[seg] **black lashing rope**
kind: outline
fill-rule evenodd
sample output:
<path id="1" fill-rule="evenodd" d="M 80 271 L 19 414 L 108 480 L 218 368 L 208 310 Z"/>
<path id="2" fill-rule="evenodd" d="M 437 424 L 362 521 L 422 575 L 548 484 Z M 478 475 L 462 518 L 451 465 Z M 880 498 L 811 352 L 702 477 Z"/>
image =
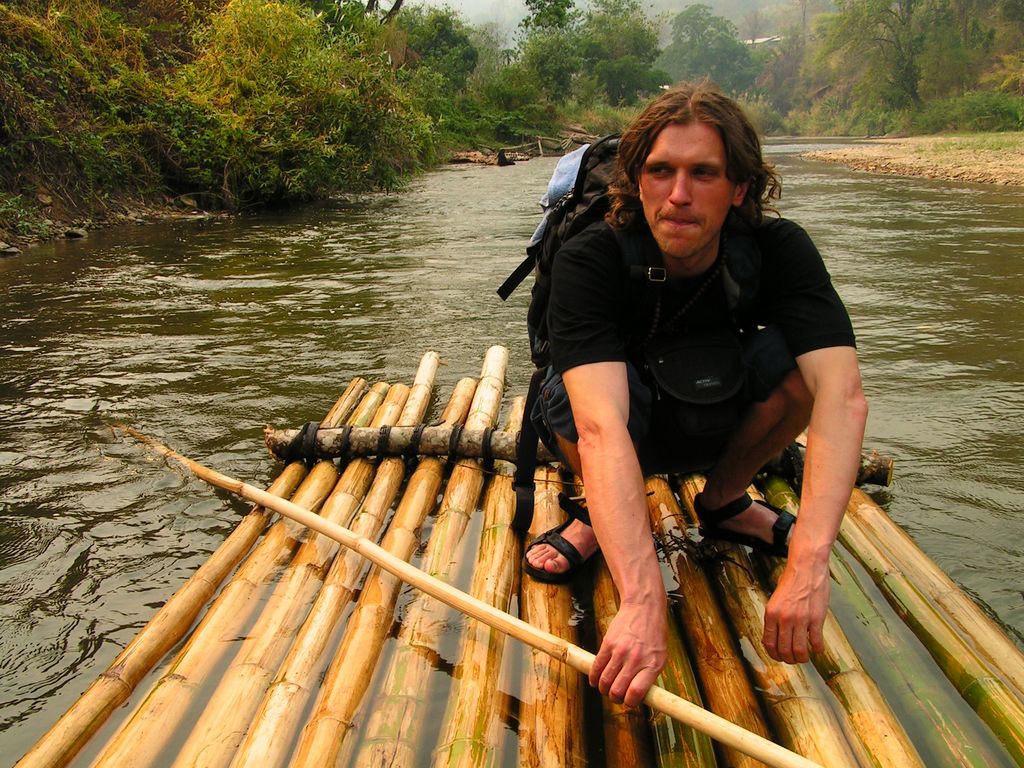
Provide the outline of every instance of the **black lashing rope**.
<path id="1" fill-rule="evenodd" d="M 298 433 L 289 444 L 286 450 L 288 460 L 301 460 L 311 467 L 317 460 L 316 444 L 319 422 L 307 422 L 299 429 Z"/>
<path id="2" fill-rule="evenodd" d="M 489 471 L 494 469 L 494 460 L 492 440 L 494 431 L 492 427 L 488 427 L 483 430 L 481 450 L 481 459 L 483 468 Z"/>
<path id="3" fill-rule="evenodd" d="M 391 427 L 390 425 L 385 425 L 380 428 L 377 445 L 376 454 L 378 458 L 385 456 L 390 439 Z"/>
<path id="4" fill-rule="evenodd" d="M 341 429 L 340 445 L 338 451 L 338 457 L 339 461 L 343 461 L 349 458 L 351 443 L 351 435 L 353 427 L 352 425 L 346 425 Z"/>
<path id="5" fill-rule="evenodd" d="M 415 427 L 408 444 L 403 452 L 403 454 L 407 460 L 414 460 L 418 455 L 423 432 L 427 425 L 424 423 L 420 423 Z"/>
<path id="6" fill-rule="evenodd" d="M 462 424 L 457 424 L 452 427 L 449 443 L 448 460 L 453 461 L 456 457 L 458 444 L 461 438 L 464 427 Z"/>

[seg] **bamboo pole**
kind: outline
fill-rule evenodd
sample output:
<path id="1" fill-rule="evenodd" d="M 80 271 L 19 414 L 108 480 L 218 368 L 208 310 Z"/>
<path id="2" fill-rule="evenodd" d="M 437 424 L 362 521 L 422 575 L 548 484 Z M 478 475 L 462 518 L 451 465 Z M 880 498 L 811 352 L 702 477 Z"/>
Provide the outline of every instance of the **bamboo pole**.
<path id="1" fill-rule="evenodd" d="M 994 736 L 941 673 L 911 631 L 888 606 L 883 596 L 871 596 L 849 562 L 852 558 L 841 544 L 836 544 L 830 563 L 830 573 L 835 589 L 833 600 L 845 604 L 858 630 L 855 638 L 865 657 L 875 659 L 873 677 L 884 691 L 887 699 L 899 710 L 900 720 L 927 766 L 949 765 L 970 768 L 1009 768 L 1013 763 Z"/>
<path id="2" fill-rule="evenodd" d="M 745 649 L 747 662 L 757 687 L 762 693 L 766 709 L 783 743 L 798 753 L 834 768 L 857 768 L 859 762 L 852 748 L 842 735 L 843 729 L 830 706 L 822 700 L 814 684 L 813 668 L 808 665 L 791 665 L 775 661 L 769 657 L 762 644 L 764 613 L 768 598 L 760 584 L 753 577 L 753 569 L 744 547 L 720 542 L 709 543 L 720 556 L 713 559 L 712 563 L 723 600 L 732 624 Z M 693 498 L 703 485 L 703 479 L 690 478 L 684 485 L 687 505 L 691 510 Z"/>
<path id="3" fill-rule="evenodd" d="M 184 465 L 206 482 L 272 509 L 317 532 L 330 536 L 433 598 L 440 600 L 473 618 L 488 622 L 492 626 L 556 657 L 584 674 L 588 674 L 594 663 L 594 655 L 477 600 L 392 555 L 372 542 L 354 536 L 350 531 L 290 502 L 279 499 L 255 487 L 221 474 L 150 440 L 151 447 Z M 772 766 L 783 768 L 823 768 L 820 764 L 756 736 L 656 686 L 652 686 L 644 698 L 644 703 L 696 727 L 716 739 L 724 741 Z"/>
<path id="4" fill-rule="evenodd" d="M 179 768 L 219 768 L 229 765 L 259 705 L 308 612 L 323 581 L 326 570 L 339 545 L 328 537 L 311 534 L 306 539 L 274 588 L 264 609 L 245 637 L 173 764 Z M 322 518 L 346 526 L 370 486 L 375 466 L 366 459 L 357 459 L 348 464 L 319 512 Z M 378 428 L 394 422 L 398 417 L 408 395 L 408 387 L 400 385 L 390 386 L 370 425 Z"/>
<path id="5" fill-rule="evenodd" d="M 823 628 L 824 651 L 812 653 L 812 662 L 836 697 L 849 714 L 854 731 L 878 768 L 925 768 L 923 761 L 873 680 L 867 672 L 830 609 Z M 767 499 L 775 506 L 796 514 L 800 504 L 793 490 L 781 478 L 769 477 L 764 483 Z M 778 558 L 762 558 L 762 563 L 771 576 L 772 586 L 776 585 L 782 573 L 783 565 Z"/>
<path id="6" fill-rule="evenodd" d="M 360 764 L 395 765 L 411 765 L 414 759 L 424 724 L 422 709 L 424 693 L 429 687 L 432 669 L 428 658 L 436 655 L 440 640 L 449 629 L 449 608 L 432 597 L 417 593 L 407 607 L 381 693 L 376 698 L 356 762 Z M 477 461 L 464 459 L 453 468 L 424 557 L 422 570 L 443 582 L 450 580 L 470 517 L 477 506 L 485 479 Z M 503 392 L 508 355 L 504 348 L 492 347 L 486 354 L 478 387 L 467 423 L 467 428 L 482 429 L 494 426 L 497 417 Z"/>
<path id="7" fill-rule="evenodd" d="M 467 624 L 455 671 L 456 685 L 450 696 L 441 729 L 442 735 L 435 750 L 433 764 L 439 768 L 466 768 L 496 764 L 501 724 L 499 683 L 506 635 L 477 620 L 470 620 Z M 518 586 L 521 551 L 519 540 L 511 525 L 515 511 L 516 499 L 512 484 L 513 465 L 503 462 L 495 465 L 495 474 L 486 490 L 483 506 L 483 527 L 470 592 L 476 598 L 507 613 Z M 507 430 L 518 431 L 523 417 L 524 397 L 514 399 Z"/>
<path id="8" fill-rule="evenodd" d="M 402 583 L 400 579 L 378 566 L 371 571 L 363 587 L 354 612 L 349 620 L 339 647 L 329 666 L 313 711 L 303 731 L 290 764 L 293 768 L 331 766 L 336 765 L 354 721 L 356 711 L 371 680 L 385 641 L 393 622 L 394 608 Z M 400 561 L 408 561 L 419 543 L 418 529 L 433 508 L 442 482 L 444 462 L 433 457 L 420 460 L 408 483 L 404 494 L 382 543 L 382 548 Z M 462 379 L 457 385 L 441 418 L 443 424 L 464 423 L 476 388 L 475 379 Z"/>
<path id="9" fill-rule="evenodd" d="M 760 702 L 754 691 L 736 645 L 736 641 L 706 573 L 697 559 L 686 535 L 686 524 L 681 506 L 664 478 L 653 477 L 647 480 L 648 508 L 653 527 L 660 537 L 668 557 L 668 563 L 678 582 L 681 599 L 675 602 L 676 611 L 691 647 L 708 707 L 715 713 L 764 738 L 770 738 L 770 730 L 764 719 Z M 749 756 L 720 745 L 721 763 L 738 768 L 757 768 L 760 764 Z M 691 487 L 688 494 L 692 505 L 692 496 L 696 491 Z"/>
<path id="10" fill-rule="evenodd" d="M 865 493 L 856 489 L 847 508 L 847 519 L 860 528 L 881 551 L 910 579 L 917 589 L 939 606 L 971 646 L 1000 674 L 1015 687 L 1019 698 L 1024 696 L 1024 654 L 995 622 L 922 551 L 908 534 L 898 525 Z"/>
<path id="11" fill-rule="evenodd" d="M 647 725 L 647 716 L 642 707 L 628 707 L 602 695 L 600 699 L 605 750 L 605 758 L 608 768 L 625 768 L 633 766 L 654 765 L 654 758 Z M 602 554 L 597 553 L 592 557 L 594 580 L 592 603 L 598 644 L 602 641 L 618 609 L 618 595 L 610 572 Z"/>
<path id="12" fill-rule="evenodd" d="M 556 658 L 529 645 L 525 664 L 521 696 L 522 702 L 519 720 L 519 765 L 525 768 L 582 768 L 587 764 L 584 747 L 583 716 L 584 681 L 582 677 Z M 520 585 L 521 616 L 527 623 L 568 643 L 575 643 L 576 635 L 571 592 L 562 585 L 548 584 L 524 577 Z M 561 523 L 565 517 L 558 504 L 558 493 L 561 483 L 557 471 L 545 465 L 535 471 L 535 507 L 528 540 Z"/>
<path id="13" fill-rule="evenodd" d="M 707 736 L 674 720 L 663 713 L 649 712 L 653 746 L 658 765 L 664 768 L 714 768 L 718 765 L 712 742 Z M 675 694 L 702 706 L 702 698 L 695 674 L 674 616 L 670 609 L 668 618 L 670 630 L 667 634 L 667 662 L 656 684 Z"/>
<path id="14" fill-rule="evenodd" d="M 299 544 L 300 528 L 290 518 L 284 517 L 274 524 L 255 547 L 211 606 L 180 652 L 136 709 L 105 746 L 94 762 L 94 766 L 149 766 L 163 753 L 195 701 L 203 683 L 221 663 L 243 633 L 252 613 L 260 604 L 258 597 L 279 567 L 290 560 Z M 309 473 L 292 498 L 293 503 L 318 509 L 335 483 L 338 473 L 331 462 L 319 462 Z M 351 422 L 366 424 L 383 399 L 380 389 L 370 389 L 359 401 L 355 409 L 345 416 Z M 347 413 L 343 407 L 331 410 L 337 416 Z M 131 430 L 127 431 L 138 439 L 145 439 Z"/>
<path id="15" fill-rule="evenodd" d="M 141 680 L 183 636 L 223 580 L 250 548 L 265 525 L 266 516 L 261 506 L 255 506 L 211 557 L 189 579 L 147 624 L 110 666 L 17 764 L 18 768 L 34 768 L 38 766 L 62 766 L 68 764 L 117 707 L 127 700 Z M 280 496 L 290 495 L 305 475 L 305 467 L 300 461 L 286 467 L 267 491 Z"/>
<path id="16" fill-rule="evenodd" d="M 264 697 L 232 764 L 237 768 L 247 765 L 265 767 L 287 765 L 290 748 L 298 733 L 307 701 L 315 690 L 327 661 L 326 650 L 343 612 L 350 602 L 365 562 L 353 551 L 346 549 L 335 556 L 314 603 L 271 686 Z M 382 461 L 351 529 L 356 534 L 376 541 L 405 474 L 405 466 L 403 460 L 391 458 Z M 403 425 L 421 422 L 426 414 L 439 361 L 438 354 L 431 352 L 423 356 L 407 400 L 397 423 Z"/>
<path id="17" fill-rule="evenodd" d="M 891 605 L 922 642 L 947 677 L 988 726 L 1018 764 L 1024 765 L 1024 707 L 1003 681 L 998 677 L 922 595 L 892 561 L 850 520 L 844 520 L 840 530 L 840 539 L 868 571 Z"/>
<path id="18" fill-rule="evenodd" d="M 158 611 L 105 671 L 18 763 L 18 768 L 33 768 L 37 766 L 64 766 L 73 758 L 115 709 L 125 702 L 142 679 L 184 635 L 227 576 L 250 549 L 266 526 L 269 514 L 257 504 L 245 517 L 210 557 Z M 268 489 L 270 493 L 284 497 L 291 495 L 306 474 L 305 464 L 294 462 L 286 467 Z M 325 423 L 338 423 L 331 419 L 346 417 L 367 385 L 365 379 L 357 378 L 350 383 L 345 392 L 325 418 Z"/>

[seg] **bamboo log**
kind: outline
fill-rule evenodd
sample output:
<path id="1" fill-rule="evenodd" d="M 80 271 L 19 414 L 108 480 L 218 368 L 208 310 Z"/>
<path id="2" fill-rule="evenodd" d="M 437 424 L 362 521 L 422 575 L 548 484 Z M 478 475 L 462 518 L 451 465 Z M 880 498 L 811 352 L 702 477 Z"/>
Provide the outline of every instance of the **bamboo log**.
<path id="1" fill-rule="evenodd" d="M 257 504 L 210 557 L 160 609 L 106 670 L 17 764 L 19 768 L 32 768 L 38 765 L 65 766 L 106 720 L 112 711 L 125 702 L 142 679 L 184 635 L 223 581 L 250 549 L 266 526 L 269 514 Z M 367 385 L 365 379 L 355 378 L 325 418 L 324 423 L 337 423 L 350 413 Z M 283 497 L 291 495 L 306 474 L 305 466 L 297 461 L 288 465 L 267 491 Z"/>
<path id="2" fill-rule="evenodd" d="M 824 651 L 812 654 L 812 661 L 826 683 L 849 714 L 854 731 L 878 768 L 924 768 L 924 763 L 875 683 L 865 670 L 859 658 L 830 609 L 824 624 Z M 771 477 L 764 482 L 766 496 L 773 505 L 796 514 L 800 504 L 795 493 L 781 478 Z M 761 558 L 763 566 L 770 572 L 773 587 L 777 584 L 784 566 L 777 558 Z"/>
<path id="3" fill-rule="evenodd" d="M 259 603 L 258 596 L 280 566 L 290 560 L 299 544 L 300 529 L 292 519 L 282 518 L 270 528 L 213 603 L 178 655 L 137 708 L 106 745 L 94 763 L 95 766 L 148 766 L 163 754 L 205 681 L 233 647 Z M 337 471 L 330 462 L 320 462 L 309 473 L 291 501 L 317 510 L 337 480 Z M 384 398 L 378 387 L 367 392 L 347 418 L 365 424 Z M 336 416 L 347 412 L 344 408 L 331 409 Z M 135 437 L 146 440 L 132 430 L 126 430 Z"/>
<path id="4" fill-rule="evenodd" d="M 736 645 L 736 641 L 706 573 L 697 559 L 687 538 L 683 511 L 665 479 L 656 476 L 647 480 L 648 508 L 654 530 L 658 533 L 668 555 L 668 562 L 679 585 L 680 600 L 675 601 L 676 611 L 691 647 L 708 707 L 715 713 L 764 738 L 770 738 L 770 730 L 763 717 L 760 701 L 754 691 Z M 749 756 L 729 748 L 721 747 L 721 764 L 743 768 L 758 768 L 760 764 Z M 692 508 L 692 497 L 697 491 L 693 481 L 687 481 L 683 490 Z"/>
<path id="5" fill-rule="evenodd" d="M 457 682 L 442 722 L 442 734 L 434 754 L 434 766 L 452 768 L 493 765 L 496 761 L 502 727 L 501 723 L 499 682 L 506 636 L 479 621 L 471 620 L 467 624 L 455 674 Z M 511 525 L 515 510 L 516 499 L 512 484 L 513 465 L 503 462 L 495 467 L 496 474 L 487 487 L 483 505 L 484 521 L 470 592 L 476 598 L 506 613 L 518 586 L 521 551 L 519 539 Z M 515 399 L 510 415 L 509 431 L 518 430 L 522 420 L 524 397 Z"/>
<path id="6" fill-rule="evenodd" d="M 625 768 L 633 766 L 654 765 L 654 758 L 647 725 L 647 716 L 642 707 L 628 707 L 602 695 L 601 708 L 606 762 L 609 768 Z M 597 553 L 592 557 L 594 578 L 593 601 L 593 616 L 596 627 L 598 644 L 602 641 L 618 609 L 618 595 L 610 572 L 602 554 Z"/>
<path id="7" fill-rule="evenodd" d="M 548 633 L 542 632 L 520 620 L 483 603 L 397 558 L 372 542 L 354 536 L 350 531 L 290 502 L 279 499 L 255 487 L 221 474 L 150 440 L 152 448 L 177 461 L 208 483 L 265 506 L 289 517 L 317 532 L 333 537 L 345 546 L 359 551 L 363 556 L 434 598 L 473 618 L 488 622 L 492 626 L 556 657 L 584 674 L 589 674 L 594 662 L 593 655 Z M 772 766 L 783 768 L 823 768 L 819 764 L 756 736 L 656 686 L 652 686 L 644 698 L 644 703 L 696 727 L 716 739 L 724 741 Z"/>
<path id="8" fill-rule="evenodd" d="M 147 624 L 110 666 L 17 764 L 18 768 L 67 765 L 116 708 L 126 701 L 142 679 L 183 636 L 223 580 L 250 548 L 267 523 L 263 507 L 255 506 L 210 558 L 189 579 Z M 294 462 L 285 468 L 267 491 L 283 497 L 291 494 L 305 475 L 305 466 L 300 462 Z"/>
<path id="9" fill-rule="evenodd" d="M 714 768 L 718 765 L 712 743 L 707 736 L 670 718 L 662 713 L 650 712 L 649 716 L 654 752 L 659 766 L 678 768 Z M 667 634 L 667 662 L 656 684 L 677 695 L 703 707 L 699 686 L 673 613 L 670 609 L 668 618 L 670 630 Z"/>
<path id="10" fill-rule="evenodd" d="M 519 765 L 525 768 L 583 768 L 586 762 L 582 729 L 584 686 L 583 678 L 556 658 L 536 648 L 528 647 L 524 670 L 519 721 Z M 570 591 L 559 585 L 544 583 L 523 577 L 520 588 L 521 616 L 528 624 L 558 637 L 568 643 L 575 643 L 576 635 L 573 619 L 573 608 Z M 558 504 L 560 481 L 557 470 L 550 467 L 539 467 L 535 473 L 535 510 L 529 534 L 534 537 L 562 522 L 565 517 Z"/>
<path id="11" fill-rule="evenodd" d="M 449 607 L 428 596 L 417 594 L 407 608 L 382 690 L 375 701 L 356 762 L 362 765 L 409 765 L 413 763 L 424 724 L 422 713 L 425 692 L 429 687 L 432 670 L 429 657 L 436 655 L 441 638 L 449 629 Z M 443 582 L 451 579 L 468 522 L 478 503 L 485 478 L 477 461 L 462 459 L 453 470 L 424 557 L 422 570 Z M 494 426 L 503 394 L 507 350 L 493 346 L 486 355 L 478 387 L 467 423 L 469 429 L 484 429 Z"/>
<path id="12" fill-rule="evenodd" d="M 834 585 L 833 602 L 843 602 L 859 630 L 855 638 L 865 649 L 863 656 L 874 660 L 873 677 L 884 691 L 888 700 L 899 709 L 900 720 L 927 766 L 949 765 L 970 768 L 1011 768 L 1012 762 L 994 736 L 941 673 L 911 631 L 888 606 L 883 596 L 870 595 L 851 565 L 852 558 L 841 544 L 836 544 L 830 563 L 830 574 Z"/>
<path id="13" fill-rule="evenodd" d="M 799 489 L 801 485 L 806 452 L 806 433 L 804 433 L 785 451 L 766 465 L 762 470 L 779 476 L 792 483 L 795 488 Z M 889 486 L 893 482 L 894 461 L 892 457 L 882 455 L 876 449 L 862 454 L 855 483 L 857 485 L 876 485 Z"/>
<path id="14" fill-rule="evenodd" d="M 844 520 L 840 532 L 840 539 L 868 571 L 891 605 L 922 642 L 947 677 L 988 726 L 1018 764 L 1024 765 L 1024 706 L 1006 685 L 921 594 L 889 558 L 850 520 Z"/>
<path id="15" fill-rule="evenodd" d="M 328 537 L 312 534 L 306 539 L 276 585 L 263 611 L 245 637 L 173 764 L 177 767 L 220 768 L 229 764 L 272 680 L 295 637 L 323 581 L 326 570 L 339 545 Z M 369 487 L 375 469 L 367 459 L 360 459 L 349 462 L 320 511 L 320 517 L 346 527 Z M 401 384 L 390 386 L 370 425 L 379 427 L 397 420 L 408 394 L 408 388 Z"/>
<path id="16" fill-rule="evenodd" d="M 435 425 L 419 430 L 417 426 L 393 427 L 382 437 L 380 430 L 354 428 L 350 430 L 322 427 L 317 430 L 314 452 L 318 458 L 330 458 L 342 456 L 397 456 L 406 454 L 413 445 L 416 432 L 421 432 L 414 451 L 419 455 L 454 456 L 469 458 L 484 458 L 488 443 L 493 458 L 514 462 L 519 435 L 518 430 L 512 431 L 494 430 L 489 433 L 483 428 L 467 428 L 458 433 L 452 446 L 453 428 L 449 426 Z M 292 448 L 301 431 L 296 429 L 276 429 L 264 427 L 264 438 L 268 451 L 278 459 L 296 458 L 297 449 Z M 538 448 L 538 460 L 544 462 L 555 461 L 554 456 L 541 443 Z"/>
<path id="17" fill-rule="evenodd" d="M 859 762 L 850 744 L 842 737 L 843 729 L 830 706 L 822 700 L 814 683 L 813 670 L 809 665 L 791 665 L 775 661 L 769 657 L 762 644 L 764 613 L 768 598 L 760 584 L 753 577 L 753 569 L 744 547 L 722 542 L 708 544 L 723 556 L 714 558 L 713 565 L 724 603 L 735 631 L 743 639 L 748 665 L 757 687 L 762 693 L 766 709 L 782 742 L 798 753 L 834 768 L 857 768 Z M 693 498 L 703 485 L 691 478 L 686 485 L 686 502 L 691 509 Z"/>
<path id="18" fill-rule="evenodd" d="M 394 608 L 402 582 L 394 575 L 378 566 L 371 571 L 361 592 L 356 608 L 347 625 L 339 648 L 328 669 L 312 714 L 302 732 L 290 766 L 315 767 L 337 765 L 354 721 L 356 711 L 371 680 L 385 641 L 393 622 Z M 413 473 L 382 543 L 382 549 L 403 562 L 411 557 L 419 542 L 418 529 L 433 508 L 441 485 L 444 463 L 437 458 L 423 458 Z M 466 419 L 476 387 L 475 379 L 462 379 L 457 385 L 441 418 L 444 424 L 462 423 Z"/>
<path id="19" fill-rule="evenodd" d="M 327 661 L 325 653 L 342 613 L 350 602 L 365 562 L 353 551 L 345 549 L 335 557 L 316 599 L 276 677 L 266 694 L 233 761 L 235 768 L 250 765 L 266 768 L 287 764 L 291 746 L 301 725 L 306 703 L 315 690 Z M 405 474 L 405 464 L 399 459 L 385 459 L 381 463 L 351 530 L 356 534 L 376 541 Z M 424 355 L 398 422 L 399 426 L 421 422 L 426 414 L 439 361 L 438 355 L 432 352 Z M 348 518 L 348 512 L 342 512 L 339 520 Z M 334 519 L 322 510 L 323 517 Z"/>
<path id="20" fill-rule="evenodd" d="M 974 649 L 1000 674 L 1015 687 L 1019 698 L 1024 696 L 1024 655 L 991 618 L 928 557 L 902 528 L 898 525 L 865 493 L 855 489 L 847 509 L 847 519 L 858 526 L 870 539 L 912 582 L 916 588 L 935 603 Z"/>

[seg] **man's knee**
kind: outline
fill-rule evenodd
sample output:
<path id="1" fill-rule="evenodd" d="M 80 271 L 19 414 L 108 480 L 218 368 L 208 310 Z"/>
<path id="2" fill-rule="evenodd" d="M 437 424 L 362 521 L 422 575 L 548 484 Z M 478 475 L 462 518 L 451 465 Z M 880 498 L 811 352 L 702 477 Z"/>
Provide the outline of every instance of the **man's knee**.
<path id="1" fill-rule="evenodd" d="M 579 437 L 569 398 L 560 374 L 550 370 L 540 387 L 538 400 L 530 414 L 541 440 L 565 463 L 572 465 L 574 457 L 578 461 L 578 453 L 575 448 Z M 630 397 L 630 409 L 627 427 L 634 444 L 643 438 L 650 429 L 650 413 L 652 398 L 650 391 L 642 381 L 634 366 L 627 364 L 627 372 Z"/>

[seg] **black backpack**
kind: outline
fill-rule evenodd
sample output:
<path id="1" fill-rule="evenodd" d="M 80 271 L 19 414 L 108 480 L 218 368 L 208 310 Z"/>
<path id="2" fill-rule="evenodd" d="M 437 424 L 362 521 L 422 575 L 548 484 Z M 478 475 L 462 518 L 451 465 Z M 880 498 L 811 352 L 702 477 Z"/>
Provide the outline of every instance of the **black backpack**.
<path id="1" fill-rule="evenodd" d="M 526 248 L 526 257 L 496 291 L 504 302 L 531 272 L 534 280 L 527 316 L 527 328 L 535 370 L 530 381 L 525 406 L 522 430 L 518 441 L 514 482 L 517 499 L 513 528 L 525 532 L 532 521 L 535 488 L 533 478 L 539 439 L 530 417 L 550 360 L 547 324 L 547 313 L 551 287 L 551 271 L 557 252 L 568 240 L 604 217 L 610 207 L 607 191 L 614 175 L 619 136 L 611 135 L 598 140 L 583 151 L 574 183 L 546 212 L 542 234 Z M 743 315 L 756 288 L 760 273 L 760 253 L 749 227 L 731 214 L 728 221 L 729 247 L 722 274 L 723 286 L 734 317 L 739 319 Z M 647 329 L 651 324 L 653 299 L 666 279 L 664 267 L 650 264 L 649 247 L 635 234 L 614 229 L 623 258 L 629 269 L 632 303 L 635 308 L 633 324 L 635 329 Z"/>
<path id="2" fill-rule="evenodd" d="M 615 168 L 618 136 L 612 135 L 603 138 L 590 145 L 582 155 L 574 183 L 566 193 L 551 206 L 546 215 L 542 236 L 527 247 L 525 258 L 496 291 L 502 300 L 506 300 L 530 273 L 535 276 L 527 318 L 527 326 L 533 362 L 538 369 L 544 369 L 550 362 L 546 322 L 547 307 L 550 294 L 550 277 L 555 255 L 563 244 L 590 225 L 603 219 L 609 208 L 607 189 L 612 180 Z"/>

